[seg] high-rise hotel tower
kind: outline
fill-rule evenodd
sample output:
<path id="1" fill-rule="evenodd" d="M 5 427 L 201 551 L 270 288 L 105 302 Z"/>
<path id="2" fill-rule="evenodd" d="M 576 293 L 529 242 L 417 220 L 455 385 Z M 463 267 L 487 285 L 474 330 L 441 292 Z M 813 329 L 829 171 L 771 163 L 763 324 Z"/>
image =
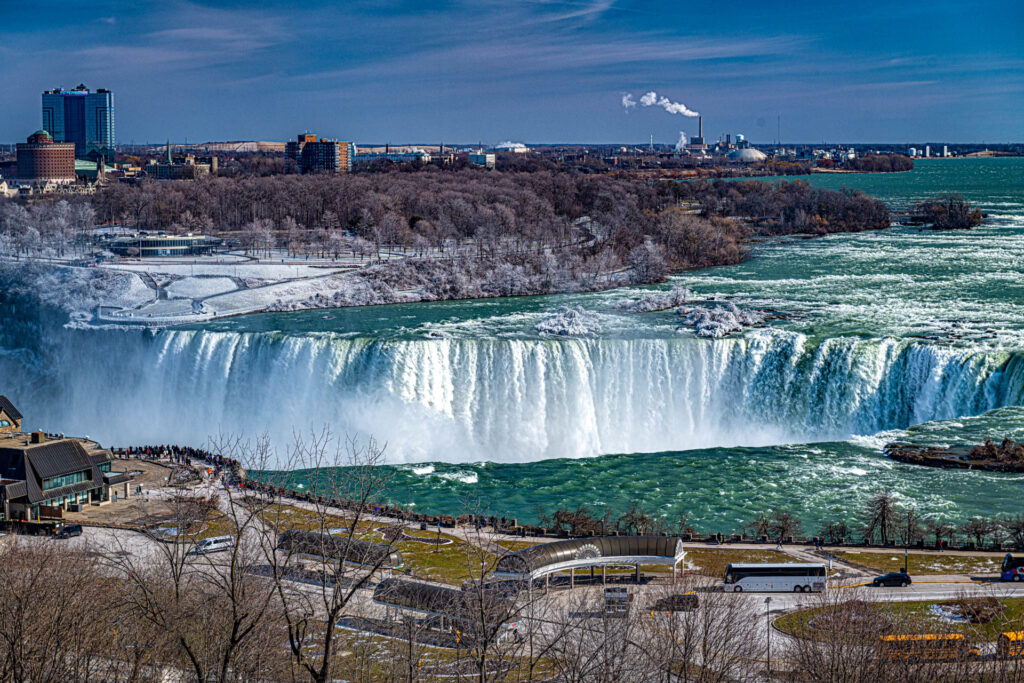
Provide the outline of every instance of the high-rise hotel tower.
<path id="1" fill-rule="evenodd" d="M 74 142 L 77 158 L 94 158 L 102 157 L 108 162 L 113 161 L 115 144 L 115 125 L 113 92 L 103 89 L 92 92 L 82 84 L 71 90 L 57 89 L 47 91 L 42 94 L 42 128 L 51 134 L 55 142 Z"/>

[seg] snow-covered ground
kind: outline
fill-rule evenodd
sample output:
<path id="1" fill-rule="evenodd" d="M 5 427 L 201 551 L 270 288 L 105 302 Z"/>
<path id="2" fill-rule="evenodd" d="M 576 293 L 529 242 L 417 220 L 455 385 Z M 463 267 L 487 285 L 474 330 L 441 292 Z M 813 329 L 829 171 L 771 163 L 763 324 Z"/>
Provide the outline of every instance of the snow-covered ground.
<path id="1" fill-rule="evenodd" d="M 363 268 L 369 264 L 369 260 L 349 256 L 334 258 L 297 258 L 275 251 L 267 259 L 258 259 L 236 252 L 203 257 L 161 258 L 113 262 L 90 268 L 81 268 L 52 262 L 46 267 L 79 285 L 78 295 L 60 300 L 76 325 L 140 325 L 157 327 L 207 321 L 221 317 L 257 312 L 374 304 L 419 300 L 423 294 L 413 291 L 396 291 L 365 278 Z M 383 254 L 386 259 L 401 259 L 402 253 Z M 39 272 L 33 271 L 30 277 L 40 278 Z"/>
<path id="2" fill-rule="evenodd" d="M 330 263 L 316 264 L 258 262 L 239 261 L 235 262 L 206 262 L 197 259 L 194 263 L 184 261 L 143 263 L 136 262 L 128 263 L 104 264 L 104 268 L 134 272 L 164 273 L 169 275 L 188 276 L 208 275 L 214 276 L 251 278 L 279 280 L 301 278 L 322 275 L 339 267 Z"/>
<path id="3" fill-rule="evenodd" d="M 237 253 L 182 259 L 150 259 L 107 263 L 91 267 L 76 266 L 72 259 L 49 258 L 45 261 L 5 259 L 0 262 L 0 274 L 11 287 L 22 288 L 67 311 L 71 322 L 78 326 L 118 324 L 123 325 L 165 326 L 212 320 L 218 317 L 273 310 L 295 310 L 330 306 L 415 300 L 416 294 L 409 292 L 382 292 L 363 277 L 360 267 L 369 263 L 358 258 L 320 259 L 293 259 L 277 253 L 269 260 L 259 260 Z"/>
<path id="4" fill-rule="evenodd" d="M 176 298 L 205 298 L 233 291 L 238 288 L 236 281 L 229 277 L 208 276 L 206 277 L 188 277 L 172 282 L 165 287 L 169 297 Z"/>
<path id="5" fill-rule="evenodd" d="M 335 258 L 295 258 L 277 250 L 260 259 L 237 252 L 182 258 L 153 258 L 113 261 L 86 267 L 81 266 L 81 256 L 26 260 L 0 259 L 0 273 L 15 290 L 21 289 L 67 311 L 72 325 L 85 327 L 115 325 L 161 327 L 203 322 L 222 317 L 255 313 L 413 302 L 446 297 L 436 289 L 452 280 L 460 283 L 459 296 L 493 296 L 493 290 L 481 286 L 488 270 L 475 273 L 471 282 L 463 284 L 445 264 L 451 261 L 430 258 L 436 254 L 421 254 L 417 265 L 408 268 L 402 261 L 417 254 L 397 251 L 380 255 L 388 265 L 351 255 Z M 609 273 L 602 279 L 610 286 L 620 284 L 621 273 Z"/>

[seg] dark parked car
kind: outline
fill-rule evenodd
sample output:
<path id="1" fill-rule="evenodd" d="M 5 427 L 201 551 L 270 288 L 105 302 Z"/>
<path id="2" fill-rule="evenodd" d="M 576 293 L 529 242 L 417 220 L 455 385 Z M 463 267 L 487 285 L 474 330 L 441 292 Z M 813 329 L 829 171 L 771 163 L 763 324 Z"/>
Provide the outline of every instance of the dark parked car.
<path id="1" fill-rule="evenodd" d="M 60 529 L 55 535 L 55 538 L 61 539 L 65 539 L 82 535 L 83 531 L 82 526 L 78 524 L 67 524 Z"/>
<path id="2" fill-rule="evenodd" d="M 697 608 L 698 604 L 698 599 L 696 595 L 690 594 L 677 594 L 661 598 L 656 601 L 651 608 L 652 611 L 659 612 L 691 611 Z"/>
<path id="3" fill-rule="evenodd" d="M 878 577 L 872 581 L 871 585 L 876 587 L 883 586 L 891 586 L 906 587 L 912 583 L 912 579 L 907 573 L 901 572 L 891 572 Z"/>

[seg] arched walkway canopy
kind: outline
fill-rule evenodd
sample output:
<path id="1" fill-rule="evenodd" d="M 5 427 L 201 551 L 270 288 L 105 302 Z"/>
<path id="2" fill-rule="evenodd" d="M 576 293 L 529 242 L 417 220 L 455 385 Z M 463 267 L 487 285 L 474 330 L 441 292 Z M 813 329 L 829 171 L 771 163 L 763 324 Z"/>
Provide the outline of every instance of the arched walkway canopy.
<path id="1" fill-rule="evenodd" d="M 588 567 L 616 565 L 658 565 L 671 566 L 674 570 L 683 560 L 686 554 L 680 538 L 673 536 L 608 536 L 604 537 L 579 538 L 540 544 L 507 554 L 499 559 L 494 576 L 498 578 L 532 580 L 555 572 Z"/>

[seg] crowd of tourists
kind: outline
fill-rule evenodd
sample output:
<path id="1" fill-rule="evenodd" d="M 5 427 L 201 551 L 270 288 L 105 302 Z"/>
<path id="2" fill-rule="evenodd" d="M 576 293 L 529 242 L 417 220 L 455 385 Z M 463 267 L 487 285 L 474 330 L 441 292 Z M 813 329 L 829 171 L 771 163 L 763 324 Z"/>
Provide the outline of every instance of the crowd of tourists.
<path id="1" fill-rule="evenodd" d="M 391 505 L 366 505 L 339 498 L 329 498 L 301 492 L 246 476 L 238 461 L 195 447 L 165 444 L 126 447 L 112 451 L 119 457 L 149 460 L 169 460 L 174 463 L 185 466 L 201 463 L 209 468 L 209 475 L 216 480 L 223 473 L 227 475 L 225 483 L 230 486 L 235 486 L 269 495 L 307 502 L 317 502 L 350 511 L 358 510 L 364 513 L 372 511 L 374 515 L 388 517 L 407 522 L 418 522 L 425 525 L 451 527 L 470 524 L 479 529 L 488 526 L 514 533 L 523 533 L 524 529 L 517 526 L 515 520 L 477 515 L 462 515 L 455 517 L 448 515 L 431 515 L 416 513 Z M 533 529 L 534 533 L 543 531 L 540 527 Z"/>
<path id="2" fill-rule="evenodd" d="M 238 462 L 214 453 L 201 449 L 188 446 L 170 445 L 148 445 L 144 446 L 137 446 L 114 450 L 115 456 L 151 460 L 169 460 L 176 464 L 190 466 L 196 461 L 203 463 L 210 467 L 213 475 L 219 475 L 223 470 L 235 471 L 239 466 Z"/>

